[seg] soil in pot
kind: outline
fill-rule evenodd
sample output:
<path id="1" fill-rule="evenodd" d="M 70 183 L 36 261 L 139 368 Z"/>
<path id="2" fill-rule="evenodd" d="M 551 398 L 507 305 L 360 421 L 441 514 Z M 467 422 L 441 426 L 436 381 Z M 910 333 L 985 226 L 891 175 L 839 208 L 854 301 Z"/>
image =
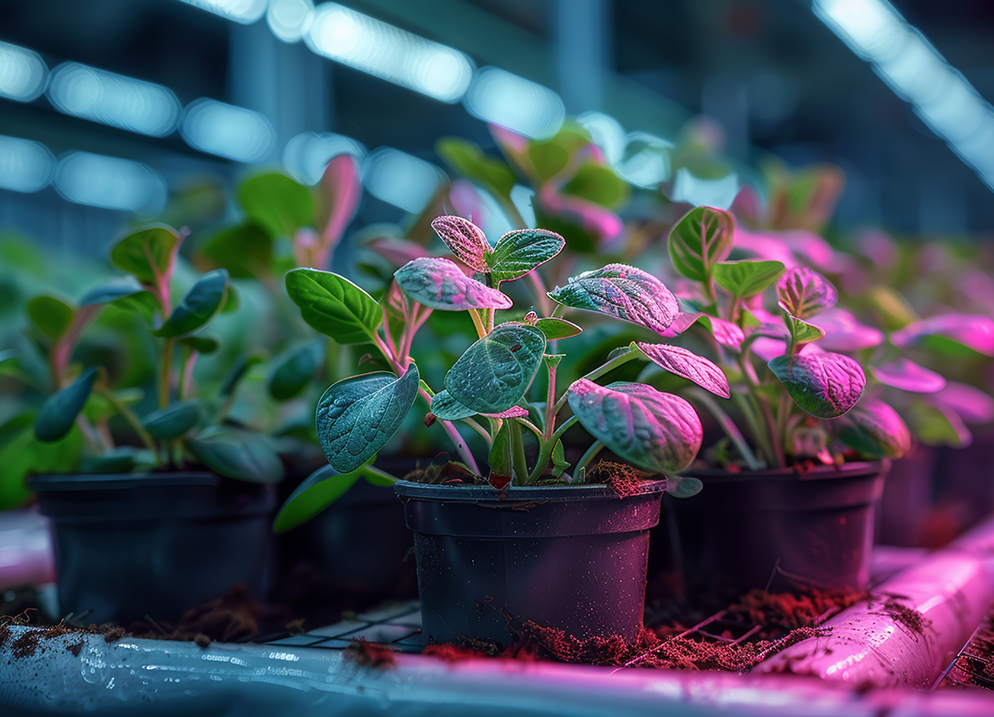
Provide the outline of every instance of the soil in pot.
<path id="1" fill-rule="evenodd" d="M 127 624 L 151 614 L 168 621 L 178 618 L 187 610 L 228 591 L 234 584 L 242 584 L 251 596 L 261 600 L 269 590 L 274 561 L 270 524 L 276 496 L 273 487 L 233 481 L 209 472 L 192 471 L 139 474 L 38 476 L 30 479 L 42 513 L 51 519 L 61 614 L 73 614 L 89 622 Z"/>
<path id="2" fill-rule="evenodd" d="M 658 580 L 676 565 L 682 577 L 682 589 L 688 593 L 737 594 L 752 588 L 783 590 L 801 584 L 826 589 L 864 589 L 869 578 L 870 555 L 874 537 L 874 508 L 881 495 L 889 461 L 868 463 L 856 462 L 838 466 L 807 466 L 751 473 L 687 471 L 704 482 L 703 491 L 687 499 L 664 499 L 664 518 L 652 534 L 655 545 L 665 546 L 675 539 L 674 552 L 668 557 L 662 549 L 653 551 L 653 571 L 650 584 L 669 583 Z"/>
<path id="3" fill-rule="evenodd" d="M 665 480 L 646 481 L 624 498 L 607 484 L 569 487 L 513 487 L 501 493 L 490 487 L 459 485 L 432 485 L 401 481 L 394 488 L 404 502 L 407 526 L 414 532 L 424 640 L 426 644 L 458 642 L 472 646 L 505 646 L 510 642 L 512 629 L 530 625 L 561 632 L 565 639 L 617 638 L 634 644 L 641 635 L 648 553 L 649 529 L 657 523 Z"/>

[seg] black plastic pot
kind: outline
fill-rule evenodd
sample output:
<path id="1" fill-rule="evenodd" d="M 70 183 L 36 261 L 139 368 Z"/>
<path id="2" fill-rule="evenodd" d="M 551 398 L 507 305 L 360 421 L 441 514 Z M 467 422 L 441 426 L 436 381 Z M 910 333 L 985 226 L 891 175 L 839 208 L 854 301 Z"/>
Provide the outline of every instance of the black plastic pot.
<path id="1" fill-rule="evenodd" d="M 407 559 L 414 540 L 404 524 L 404 510 L 391 487 L 375 486 L 361 479 L 334 504 L 307 522 L 278 537 L 281 567 L 281 573 L 288 575 L 293 570 L 304 570 L 311 580 L 319 582 L 324 590 L 341 591 L 355 596 L 404 599 L 416 596 L 416 578 L 413 558 Z"/>
<path id="2" fill-rule="evenodd" d="M 645 482 L 640 493 L 621 499 L 606 485 L 568 487 L 513 487 L 503 495 L 488 487 L 423 484 L 399 481 L 394 488 L 405 505 L 407 525 L 414 533 L 424 641 L 428 643 L 487 641 L 502 645 L 509 641 L 508 620 L 533 622 L 542 627 L 555 628 L 579 639 L 618 636 L 633 642 L 642 627 L 650 528 L 658 523 L 660 501 L 666 480 Z"/>
<path id="3" fill-rule="evenodd" d="M 665 520 L 653 533 L 653 540 L 669 545 L 676 525 L 676 562 L 682 573 L 684 588 L 687 592 L 737 590 L 768 587 L 774 591 L 798 582 L 824 588 L 865 588 L 869 577 L 871 550 L 874 540 L 874 506 L 881 496 L 890 461 L 849 463 L 839 468 L 822 465 L 803 475 L 789 469 L 734 474 L 722 472 L 687 472 L 703 481 L 703 491 L 688 499 L 673 499 L 667 495 L 664 505 Z"/>
<path id="4" fill-rule="evenodd" d="M 234 481 L 209 472 L 174 472 L 166 473 L 98 475 L 44 475 L 29 479 L 42 513 L 51 519 L 60 607 L 62 614 L 74 613 L 87 622 L 124 624 L 150 616 L 155 619 L 174 620 L 186 610 L 228 591 L 235 583 L 243 583 L 253 597 L 264 599 L 274 568 L 270 522 L 276 499 L 274 487 Z"/>

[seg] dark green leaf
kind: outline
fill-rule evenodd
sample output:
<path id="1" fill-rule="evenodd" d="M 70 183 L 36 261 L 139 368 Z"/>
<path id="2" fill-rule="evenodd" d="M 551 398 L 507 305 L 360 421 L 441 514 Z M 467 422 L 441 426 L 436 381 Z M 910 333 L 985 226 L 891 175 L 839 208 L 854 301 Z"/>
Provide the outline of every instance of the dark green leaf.
<path id="1" fill-rule="evenodd" d="M 376 330 L 383 321 L 382 308 L 369 294 L 345 278 L 333 273 L 307 268 L 300 268 L 288 272 L 285 279 L 287 291 L 290 297 L 301 310 L 301 315 L 310 326 L 341 344 L 365 343 L 376 338 Z"/>
<path id="2" fill-rule="evenodd" d="M 354 471 L 346 474 L 341 474 L 329 465 L 314 472 L 298 486 L 284 503 L 273 524 L 273 531 L 278 534 L 284 533 L 311 519 L 342 497 L 361 478 L 374 485 L 385 487 L 392 485 L 395 479 L 367 464 Z"/>
<path id="3" fill-rule="evenodd" d="M 215 234 L 200 247 L 199 253 L 216 267 L 227 268 L 233 278 L 255 278 L 267 276 L 272 273 L 271 267 L 273 260 L 273 237 L 258 224 L 249 223 L 227 228 Z"/>
<path id="4" fill-rule="evenodd" d="M 674 268 L 686 277 L 698 282 L 705 282 L 711 277 L 714 265 L 726 260 L 732 250 L 734 238 L 734 219 L 731 213 L 723 210 L 700 205 L 689 212 L 672 228 L 668 238 L 667 247 Z"/>
<path id="5" fill-rule="evenodd" d="M 279 401 L 285 401 L 301 393 L 316 374 L 324 358 L 326 339 L 318 339 L 306 345 L 285 351 L 274 359 L 272 367 L 267 378 L 267 386 L 270 396 Z"/>
<path id="6" fill-rule="evenodd" d="M 445 377 L 445 385 L 447 390 L 457 402 L 476 412 L 491 414 L 506 411 L 518 403 L 531 383 L 541 363 L 546 343 L 545 335 L 537 328 L 521 324 L 503 324 L 494 328 L 491 333 L 475 342 L 455 363 Z"/>
<path id="7" fill-rule="evenodd" d="M 450 395 L 448 391 L 443 390 L 433 396 L 431 402 L 431 412 L 437 419 L 451 421 L 458 420 L 475 415 L 478 412 L 464 406 L 458 402 Z"/>
<path id="8" fill-rule="evenodd" d="M 645 384 L 617 382 L 602 387 L 586 379 L 580 379 L 569 388 L 568 402 L 578 420 L 589 433 L 622 458 L 643 469 L 663 473 L 677 473 L 688 468 L 696 456 L 703 438 L 703 429 L 696 412 L 685 400 L 674 395 L 660 392 Z"/>
<path id="9" fill-rule="evenodd" d="M 209 336 L 194 335 L 179 340 L 178 343 L 187 347 L 191 350 L 203 355 L 208 355 L 217 351 L 220 346 L 220 342 L 217 338 Z"/>
<path id="10" fill-rule="evenodd" d="M 585 272 L 575 277 L 570 277 L 565 287 L 558 287 L 547 295 L 554 300 L 570 308 L 599 312 L 641 325 L 661 334 L 673 323 L 679 312 L 679 304 L 674 296 L 663 283 L 648 273 L 634 267 L 618 264 L 609 264 L 601 269 Z"/>
<path id="11" fill-rule="evenodd" d="M 75 309 L 67 303 L 55 297 L 47 295 L 33 297 L 26 306 L 28 316 L 38 329 L 53 342 L 61 338 L 71 325 L 76 314 Z"/>
<path id="12" fill-rule="evenodd" d="M 768 287 L 774 284 L 785 271 L 785 266 L 780 261 L 764 261 L 742 260 L 744 261 L 722 262 L 714 265 L 713 270 L 714 281 L 734 296 L 741 298 L 747 298 L 761 293 Z"/>
<path id="13" fill-rule="evenodd" d="M 81 306 L 113 302 L 145 291 L 139 281 L 133 276 L 128 275 L 116 278 L 92 289 L 85 294 L 80 301 Z"/>
<path id="14" fill-rule="evenodd" d="M 80 461 L 79 469 L 81 473 L 92 474 L 113 474 L 130 472 L 140 468 L 149 468 L 155 465 L 155 456 L 150 450 L 138 450 L 132 446 L 119 446 L 99 456 L 83 456 Z"/>
<path id="15" fill-rule="evenodd" d="M 186 441 L 185 444 L 195 458 L 209 469 L 223 476 L 252 483 L 277 483 L 284 478 L 284 466 L 278 454 L 267 437 L 233 429 L 218 429 Z"/>
<path id="16" fill-rule="evenodd" d="M 282 174 L 264 174 L 252 178 L 243 183 L 238 190 L 238 200 L 243 209 L 252 220 L 267 230 L 273 238 L 291 237 L 299 227 L 314 226 L 314 210 L 313 199 L 309 189 Z"/>
<path id="17" fill-rule="evenodd" d="M 168 275 L 174 261 L 180 240 L 179 236 L 172 228 L 165 225 L 155 225 L 126 236 L 111 250 L 110 261 L 113 266 L 136 277 L 141 283 L 147 285 L 155 283 L 155 274 Z"/>
<path id="18" fill-rule="evenodd" d="M 171 338 L 186 336 L 206 326 L 220 311 L 226 298 L 228 285 L 228 272 L 224 268 L 207 272 L 190 290 L 179 305 L 173 309 L 172 313 L 160 329 L 153 332 L 157 336 Z"/>
<path id="19" fill-rule="evenodd" d="M 37 440 L 46 443 L 58 441 L 66 435 L 72 428 L 78 415 L 86 403 L 97 377 L 97 369 L 92 367 L 79 376 L 74 383 L 48 397 L 42 406 L 35 420 L 34 433 Z"/>
<path id="20" fill-rule="evenodd" d="M 513 305 L 511 299 L 499 291 L 469 277 L 452 261 L 442 258 L 423 257 L 414 260 L 397 270 L 394 275 L 396 282 L 408 297 L 429 308 L 451 311 L 461 311 L 473 308 L 484 308 L 507 309 Z"/>
<path id="21" fill-rule="evenodd" d="M 583 330 L 577 325 L 564 319 L 556 318 L 541 318 L 536 321 L 535 326 L 541 330 L 549 341 L 568 338 L 581 334 Z"/>
<path id="22" fill-rule="evenodd" d="M 911 449 L 911 438 L 909 430 L 904 421 L 892 407 L 880 400 L 860 401 L 847 415 L 839 432 L 839 440 L 868 458 L 901 458 Z"/>
<path id="23" fill-rule="evenodd" d="M 263 362 L 264 358 L 260 355 L 256 353 L 246 353 L 238 357 L 231 367 L 228 373 L 222 382 L 219 392 L 222 397 L 227 397 L 233 393 L 242 379 L 250 368 L 254 365 Z"/>
<path id="24" fill-rule="evenodd" d="M 417 366 L 412 363 L 403 377 L 398 378 L 386 371 L 351 377 L 337 382 L 327 389 L 318 402 L 316 414 L 316 425 L 321 446 L 330 464 L 339 472 L 346 473 L 357 469 L 382 448 L 396 433 L 416 399 L 420 382 Z"/>
<path id="25" fill-rule="evenodd" d="M 188 401 L 174 403 L 146 415 L 142 422 L 144 427 L 153 438 L 160 440 L 172 440 L 180 437 L 195 427 L 200 419 L 200 404 L 196 401 Z"/>
<path id="26" fill-rule="evenodd" d="M 541 229 L 525 229 L 508 232 L 500 238 L 491 255 L 485 258 L 494 282 L 510 281 L 520 278 L 555 256 L 564 248 L 566 242 L 559 234 Z"/>
<path id="27" fill-rule="evenodd" d="M 153 325 L 155 315 L 160 309 L 158 302 L 152 294 L 146 290 L 132 295 L 123 297 L 113 301 L 113 305 L 124 310 L 133 312 L 139 314 L 149 326 Z"/>
<path id="28" fill-rule="evenodd" d="M 491 448 L 488 457 L 490 472 L 488 479 L 491 485 L 502 486 L 514 480 L 513 462 L 513 444 L 510 421 L 505 421 L 493 438 Z"/>
<path id="29" fill-rule="evenodd" d="M 552 476 L 556 478 L 560 477 L 565 470 L 570 467 L 571 464 L 565 459 L 564 449 L 561 441 L 557 440 L 552 453 L 553 468 L 551 472 Z"/>
<path id="30" fill-rule="evenodd" d="M 666 492 L 676 498 L 687 498 L 697 494 L 703 489 L 703 484 L 701 480 L 692 476 L 683 476 L 674 474 L 667 477 L 667 483 Z"/>
<path id="31" fill-rule="evenodd" d="M 76 470 L 80 457 L 82 442 L 82 433 L 74 426 L 63 439 L 53 443 L 41 443 L 33 437 L 33 415 L 23 412 L 0 428 L 0 512 L 26 504 L 32 495 L 24 482 L 28 475 L 51 472 L 66 473 Z"/>
<path id="32" fill-rule="evenodd" d="M 817 418 L 830 419 L 844 415 L 856 404 L 865 385 L 865 376 L 859 364 L 845 355 L 826 352 L 790 356 L 786 355 L 773 358 L 768 364 L 771 371 L 784 385 L 788 393 L 803 410 Z"/>

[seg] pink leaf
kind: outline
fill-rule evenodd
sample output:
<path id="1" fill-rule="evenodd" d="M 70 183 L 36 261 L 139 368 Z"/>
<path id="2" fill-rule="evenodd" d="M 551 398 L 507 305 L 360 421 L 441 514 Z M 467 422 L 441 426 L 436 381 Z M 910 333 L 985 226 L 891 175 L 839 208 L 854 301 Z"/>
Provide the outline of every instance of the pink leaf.
<path id="1" fill-rule="evenodd" d="M 931 335 L 940 335 L 959 342 L 980 353 L 994 357 L 994 321 L 989 316 L 953 313 L 930 317 L 910 324 L 891 335 L 891 342 L 900 347 L 907 347 L 917 344 L 925 337 Z"/>
<path id="2" fill-rule="evenodd" d="M 434 219 L 431 224 L 433 228 L 446 246 L 457 258 L 477 272 L 489 273 L 490 269 L 485 258 L 492 250 L 482 230 L 472 222 L 459 216 L 441 216 Z"/>
<path id="3" fill-rule="evenodd" d="M 861 323 L 855 316 L 845 309 L 835 307 L 812 319 L 810 323 L 820 328 L 826 332 L 826 336 L 820 341 L 822 348 L 829 351 L 850 352 L 874 347 L 883 342 L 884 337 L 881 331 Z"/>
<path id="4" fill-rule="evenodd" d="M 460 311 L 472 308 L 485 308 L 508 309 L 513 305 L 511 299 L 502 293 L 466 276 L 456 263 L 448 259 L 426 257 L 412 260 L 394 274 L 395 280 L 408 297 L 429 308 L 453 311 Z"/>
<path id="5" fill-rule="evenodd" d="M 664 370 L 687 379 L 716 395 L 730 399 L 730 389 L 726 376 L 719 367 L 707 359 L 681 347 L 662 344 L 651 344 L 636 342 L 635 346 L 650 360 Z"/>
<path id="6" fill-rule="evenodd" d="M 520 406 L 512 406 L 511 408 L 499 413 L 485 413 L 479 414 L 489 418 L 500 418 L 502 419 L 518 417 L 525 417 L 528 415 L 528 411 L 524 408 Z"/>
<path id="7" fill-rule="evenodd" d="M 777 297 L 786 306 L 786 310 L 795 317 L 805 320 L 833 307 L 837 301 L 837 293 L 833 285 L 824 277 L 818 273 L 805 267 L 796 267 L 786 271 L 777 284 Z"/>
<path id="8" fill-rule="evenodd" d="M 881 383 L 910 392 L 921 393 L 935 393 L 945 387 L 946 381 L 944 377 L 905 358 L 899 358 L 889 363 L 872 369 L 872 373 Z"/>
<path id="9" fill-rule="evenodd" d="M 362 195 L 362 188 L 359 178 L 358 166 L 355 158 L 348 154 L 342 154 L 331 160 L 322 177 L 320 184 L 330 203 L 330 213 L 322 234 L 325 252 L 331 251 L 336 246 L 354 215 Z"/>
<path id="10" fill-rule="evenodd" d="M 985 423 L 994 421 L 994 398 L 982 391 L 967 384 L 956 382 L 948 382 L 946 387 L 931 397 L 930 402 L 940 404 L 954 410 L 964 421 L 972 423 Z"/>
<path id="11" fill-rule="evenodd" d="M 409 240 L 391 237 L 378 237 L 369 241 L 367 245 L 374 252 L 398 268 L 415 259 L 428 256 L 427 250 L 419 244 Z"/>

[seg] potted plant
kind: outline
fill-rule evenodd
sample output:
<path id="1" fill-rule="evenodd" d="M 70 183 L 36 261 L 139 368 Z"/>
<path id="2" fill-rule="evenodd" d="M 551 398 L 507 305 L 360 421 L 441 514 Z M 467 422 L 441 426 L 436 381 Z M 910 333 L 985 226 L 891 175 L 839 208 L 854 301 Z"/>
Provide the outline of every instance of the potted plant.
<path id="1" fill-rule="evenodd" d="M 579 334 L 582 328 L 562 317 L 567 308 L 594 312 L 640 325 L 649 336 L 665 332 L 680 314 L 676 298 L 661 282 L 639 269 L 615 263 L 571 278 L 567 285 L 548 293 L 558 307 L 545 318 L 530 310 L 518 320 L 497 321 L 498 311 L 512 310 L 513 301 L 500 287 L 528 274 L 558 254 L 566 242 L 557 234 L 539 229 L 516 230 L 502 236 L 492 248 L 480 228 L 460 217 L 442 216 L 431 223 L 456 260 L 422 256 L 401 267 L 380 303 L 343 276 L 301 268 L 287 273 L 287 291 L 311 326 L 343 343 L 372 342 L 389 369 L 346 378 L 330 386 L 317 404 L 316 427 L 328 462 L 329 493 L 366 475 L 394 483 L 415 538 L 425 640 L 508 642 L 508 620 L 526 620 L 582 638 L 617 635 L 633 641 L 641 628 L 649 528 L 657 522 L 661 493 L 692 494 L 699 482 L 678 476 L 695 458 L 703 434 L 699 418 L 687 401 L 637 382 L 595 383 L 629 361 L 648 358 L 681 373 L 694 372 L 718 394 L 727 391 L 723 375 L 711 362 L 678 348 L 645 342 L 644 348 L 624 347 L 561 393 L 556 378 L 559 343 Z M 387 444 L 419 398 L 427 421 L 448 433 L 457 460 L 442 459 L 400 482 L 371 466 L 377 452 Z M 419 328 L 435 310 L 467 313 L 478 338 L 450 367 L 437 393 L 422 379 L 411 352 Z M 588 448 L 573 464 L 566 460 L 561 439 L 577 423 L 589 433 Z M 630 464 L 620 470 L 591 472 L 591 462 L 605 447 Z M 486 446 L 486 466 L 473 454 L 461 429 L 481 436 Z M 528 403 L 529 390 L 543 366 L 546 379 L 541 401 Z M 573 415 L 560 422 L 558 415 L 568 405 Z"/>
<path id="2" fill-rule="evenodd" d="M 199 355 L 216 351 L 219 342 L 201 332 L 230 301 L 227 271 L 215 270 L 201 276 L 177 303 L 171 283 L 184 234 L 164 225 L 153 225 L 129 234 L 113 247 L 109 261 L 126 275 L 90 290 L 76 305 L 51 296 L 36 297 L 27 307 L 46 355 L 53 389 L 34 419 L 34 435 L 40 442 L 57 442 L 76 430 L 82 435 L 83 453 L 75 470 L 34 476 L 29 482 L 53 527 L 61 610 L 96 622 L 137 620 L 149 615 L 170 619 L 241 582 L 258 598 L 268 589 L 270 562 L 267 523 L 276 498 L 272 485 L 283 477 L 283 464 L 269 440 L 226 423 L 226 416 L 247 364 L 234 365 L 215 396 L 195 395 L 192 372 Z M 113 385 L 111 373 L 103 365 L 82 366 L 73 361 L 75 345 L 99 312 L 110 303 L 136 312 L 145 318 L 160 354 L 154 392 L 157 408 L 139 417 L 133 407 L 143 391 Z M 130 430 L 116 432 L 141 445 L 118 444 L 109 419 L 120 416 Z"/>
<path id="3" fill-rule="evenodd" d="M 899 342 L 883 345 L 884 335 L 836 306 L 837 290 L 823 275 L 797 263 L 767 259 L 727 260 L 736 244 L 735 218 L 729 211 L 697 206 L 673 227 L 667 240 L 672 267 L 691 282 L 684 303 L 688 311 L 672 328 L 679 333 L 695 322 L 705 327 L 715 358 L 731 382 L 731 400 L 722 403 L 694 388 L 684 394 L 713 415 L 726 437 L 706 453 L 711 468 L 688 471 L 705 483 L 701 494 L 671 507 L 680 538 L 683 573 L 689 588 L 768 586 L 778 573 L 819 586 L 863 588 L 869 576 L 869 552 L 873 542 L 873 506 L 881 495 L 888 459 L 901 457 L 910 447 L 911 435 L 900 414 L 882 399 L 884 386 L 927 392 L 926 381 L 936 376 L 899 355 Z M 768 235 L 761 246 L 767 250 L 777 237 Z M 797 247 L 786 241 L 781 249 L 788 254 Z M 760 246 L 753 235 L 745 245 Z"/>

